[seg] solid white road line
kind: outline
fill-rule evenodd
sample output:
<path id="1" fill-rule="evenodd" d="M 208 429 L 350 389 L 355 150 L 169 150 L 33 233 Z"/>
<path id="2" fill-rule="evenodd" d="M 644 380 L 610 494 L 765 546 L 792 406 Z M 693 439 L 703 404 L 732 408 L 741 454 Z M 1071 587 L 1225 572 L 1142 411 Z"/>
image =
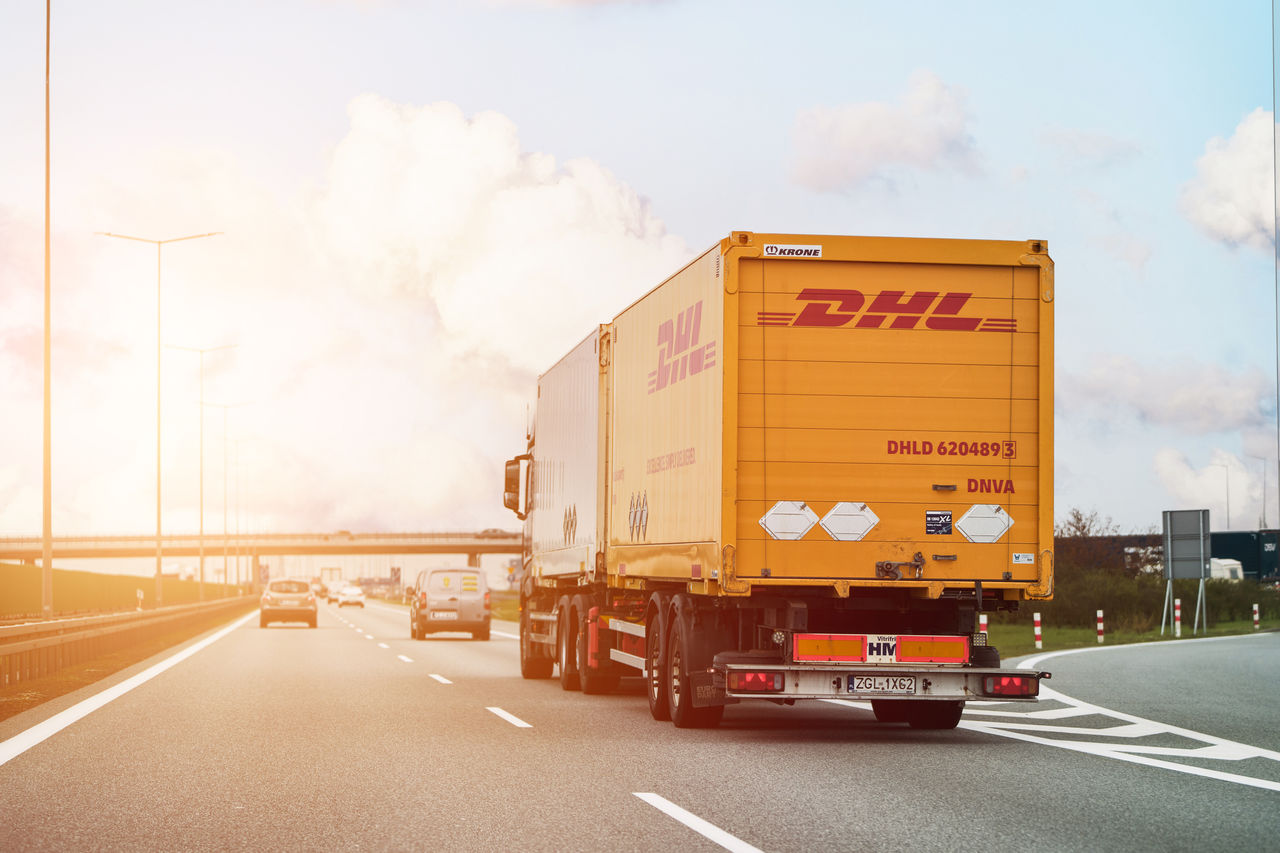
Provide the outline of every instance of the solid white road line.
<path id="1" fill-rule="evenodd" d="M 402 654 L 396 656 L 401 660 L 406 663 L 414 663 L 413 659 L 410 658 Z"/>
<path id="2" fill-rule="evenodd" d="M 487 707 L 486 709 L 515 726 L 521 728 L 531 728 L 532 725 L 520 719 L 500 708 L 496 707 Z"/>
<path id="3" fill-rule="evenodd" d="M 735 853 L 763 853 L 759 849 L 689 812 L 657 794 L 634 792 L 634 795 L 717 844 Z"/>
<path id="4" fill-rule="evenodd" d="M 438 674 L 430 674 L 430 677 L 435 680 L 442 684 L 452 684 L 453 682 L 446 678 Z"/>
<path id="5" fill-rule="evenodd" d="M 21 733 L 0 743 L 0 766 L 4 764 L 105 705 L 157 676 L 220 639 L 257 616 L 256 610 L 226 627 L 170 657 L 104 691 L 88 698 Z"/>

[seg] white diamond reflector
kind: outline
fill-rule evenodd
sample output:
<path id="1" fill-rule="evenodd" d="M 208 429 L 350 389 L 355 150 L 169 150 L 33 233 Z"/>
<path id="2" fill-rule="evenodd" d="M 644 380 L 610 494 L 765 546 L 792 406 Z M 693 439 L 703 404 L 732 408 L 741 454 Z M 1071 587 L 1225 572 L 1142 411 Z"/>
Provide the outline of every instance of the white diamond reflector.
<path id="1" fill-rule="evenodd" d="M 976 504 L 969 508 L 955 525 L 955 529 L 961 532 L 971 543 L 996 543 L 1015 522 L 1000 505 Z"/>
<path id="2" fill-rule="evenodd" d="M 799 540 L 818 522 L 817 514 L 802 501 L 779 501 L 759 519 L 759 524 L 771 537 L 781 540 Z"/>
<path id="3" fill-rule="evenodd" d="M 863 502 L 839 502 L 821 519 L 820 524 L 833 539 L 840 541 L 860 541 L 878 522 L 880 518 Z"/>

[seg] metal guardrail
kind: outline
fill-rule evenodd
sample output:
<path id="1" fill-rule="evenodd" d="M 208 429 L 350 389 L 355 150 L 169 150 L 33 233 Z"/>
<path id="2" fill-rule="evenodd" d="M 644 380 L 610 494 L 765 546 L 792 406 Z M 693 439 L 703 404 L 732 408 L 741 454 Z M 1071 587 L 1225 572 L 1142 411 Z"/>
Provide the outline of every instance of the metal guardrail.
<path id="1" fill-rule="evenodd" d="M 250 595 L 193 604 L 162 607 L 151 610 L 122 612 L 102 615 L 42 621 L 0 626 L 0 688 L 45 676 L 64 668 L 145 640 L 170 628 L 176 622 L 239 609 L 247 611 L 257 606 L 257 600 Z"/>

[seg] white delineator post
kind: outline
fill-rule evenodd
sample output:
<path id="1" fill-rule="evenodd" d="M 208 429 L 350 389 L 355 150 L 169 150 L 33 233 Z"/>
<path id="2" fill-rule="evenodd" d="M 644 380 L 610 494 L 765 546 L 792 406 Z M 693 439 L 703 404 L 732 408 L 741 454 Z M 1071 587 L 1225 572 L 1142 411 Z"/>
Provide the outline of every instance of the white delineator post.
<path id="1" fill-rule="evenodd" d="M 1034 615 L 1034 630 L 1035 648 L 1039 650 L 1043 648 L 1042 641 L 1042 629 L 1041 614 L 1037 611 Z"/>
<path id="2" fill-rule="evenodd" d="M 1253 624 L 1254 630 L 1259 630 L 1260 625 L 1259 616 L 1259 607 L 1258 603 L 1253 603 Z"/>
<path id="3" fill-rule="evenodd" d="M 1180 638 L 1181 634 L 1181 606 L 1180 599 L 1174 599 L 1174 632 L 1175 638 Z"/>
<path id="4" fill-rule="evenodd" d="M 979 614 L 979 633 L 986 636 L 988 632 L 988 618 L 986 614 Z"/>
<path id="5" fill-rule="evenodd" d="M 1097 640 L 1100 645 L 1104 642 L 1104 625 L 1103 610 L 1097 610 Z"/>

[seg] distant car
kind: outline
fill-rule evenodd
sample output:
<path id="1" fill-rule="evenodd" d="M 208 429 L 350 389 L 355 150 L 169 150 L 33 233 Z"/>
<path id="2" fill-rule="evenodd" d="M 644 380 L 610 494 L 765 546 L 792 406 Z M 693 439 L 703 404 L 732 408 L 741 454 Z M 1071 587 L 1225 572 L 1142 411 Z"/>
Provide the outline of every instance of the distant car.
<path id="1" fill-rule="evenodd" d="M 349 584 L 340 589 L 337 594 L 337 603 L 339 607 L 350 605 L 358 606 L 362 608 L 365 606 L 365 595 L 363 591 L 360 587 Z"/>
<path id="2" fill-rule="evenodd" d="M 413 639 L 425 639 L 426 634 L 437 632 L 470 632 L 474 639 L 486 640 L 490 639 L 490 597 L 484 574 L 478 568 L 425 570 L 419 573 L 410 598 L 410 628 Z"/>
<path id="3" fill-rule="evenodd" d="M 502 529 L 492 528 L 482 530 L 479 535 L 484 538 L 510 535 L 508 531 Z"/>
<path id="4" fill-rule="evenodd" d="M 335 581 L 327 586 L 326 595 L 326 602 L 331 604 L 336 602 L 338 598 L 338 594 L 343 585 L 340 581 Z"/>
<path id="5" fill-rule="evenodd" d="M 309 583 L 303 580 L 278 579 L 269 581 L 260 601 L 260 627 L 266 628 L 271 622 L 304 622 L 314 629 L 317 624 L 317 607 L 316 598 L 310 587 Z"/>

